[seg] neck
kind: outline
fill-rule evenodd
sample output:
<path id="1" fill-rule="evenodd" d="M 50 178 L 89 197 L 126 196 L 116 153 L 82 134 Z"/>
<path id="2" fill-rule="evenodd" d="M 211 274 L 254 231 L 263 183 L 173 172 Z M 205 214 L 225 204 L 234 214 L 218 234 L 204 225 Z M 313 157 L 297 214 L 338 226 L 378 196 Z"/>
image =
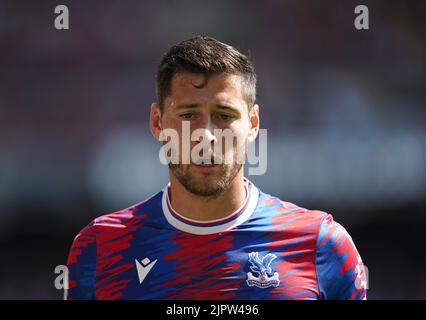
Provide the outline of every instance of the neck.
<path id="1" fill-rule="evenodd" d="M 245 192 L 243 174 L 242 168 L 233 180 L 227 190 L 218 196 L 213 198 L 211 197 L 204 197 L 195 195 L 187 190 L 174 176 L 173 174 L 170 174 L 170 186 L 169 193 L 171 205 L 176 212 L 187 218 L 200 221 L 204 221 L 220 219 L 227 216 L 238 209 L 243 205 L 246 196 Z"/>

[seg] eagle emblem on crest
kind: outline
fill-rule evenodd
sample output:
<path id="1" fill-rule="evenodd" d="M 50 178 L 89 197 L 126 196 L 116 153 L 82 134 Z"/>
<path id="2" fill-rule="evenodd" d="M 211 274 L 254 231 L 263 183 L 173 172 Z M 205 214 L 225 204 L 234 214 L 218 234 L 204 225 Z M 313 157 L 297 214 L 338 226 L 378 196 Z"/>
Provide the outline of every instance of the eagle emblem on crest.
<path id="1" fill-rule="evenodd" d="M 263 258 L 260 258 L 258 252 L 250 252 L 248 260 L 251 264 L 250 268 L 252 272 L 247 272 L 247 283 L 250 287 L 255 286 L 261 288 L 273 287 L 277 287 L 280 283 L 279 276 L 278 272 L 273 272 L 271 266 L 271 262 L 276 259 L 276 255 L 271 253 L 266 254 Z M 253 273 L 257 274 L 258 276 L 253 275 Z"/>

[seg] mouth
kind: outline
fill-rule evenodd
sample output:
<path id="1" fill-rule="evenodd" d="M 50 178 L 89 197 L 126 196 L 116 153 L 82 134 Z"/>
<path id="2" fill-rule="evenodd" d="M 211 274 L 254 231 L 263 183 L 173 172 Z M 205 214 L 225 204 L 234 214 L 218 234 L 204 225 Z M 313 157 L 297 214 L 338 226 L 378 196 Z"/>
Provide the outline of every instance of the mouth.
<path id="1" fill-rule="evenodd" d="M 195 164 L 195 166 L 200 167 L 204 167 L 206 168 L 219 166 L 216 164 Z"/>
<path id="2" fill-rule="evenodd" d="M 204 172 L 209 172 L 214 171 L 217 167 L 218 169 L 219 165 L 214 163 L 214 160 L 212 159 L 210 160 L 204 160 L 202 161 L 198 164 L 193 164 L 196 168 Z"/>

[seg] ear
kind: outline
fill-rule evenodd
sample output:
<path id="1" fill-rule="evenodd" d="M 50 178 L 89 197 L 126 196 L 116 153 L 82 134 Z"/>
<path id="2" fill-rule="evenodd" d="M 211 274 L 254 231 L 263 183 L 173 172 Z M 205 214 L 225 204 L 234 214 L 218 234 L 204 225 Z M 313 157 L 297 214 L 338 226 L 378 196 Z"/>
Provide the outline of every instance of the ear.
<path id="1" fill-rule="evenodd" d="M 250 130 L 248 140 L 249 143 L 253 142 L 256 138 L 258 134 L 259 130 L 260 123 L 259 112 L 259 107 L 256 103 L 250 110 L 249 112 Z"/>
<path id="2" fill-rule="evenodd" d="M 160 139 L 160 135 L 162 130 L 161 119 L 161 109 L 158 103 L 152 103 L 151 105 L 150 118 L 150 129 L 153 136 L 158 140 Z"/>

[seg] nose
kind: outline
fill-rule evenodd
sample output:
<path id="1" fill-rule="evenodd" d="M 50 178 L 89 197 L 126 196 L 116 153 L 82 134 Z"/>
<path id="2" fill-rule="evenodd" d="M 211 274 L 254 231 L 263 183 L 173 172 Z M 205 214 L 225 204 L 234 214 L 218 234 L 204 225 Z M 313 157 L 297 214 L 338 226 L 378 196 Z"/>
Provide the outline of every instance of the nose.
<path id="1" fill-rule="evenodd" d="M 216 129 L 215 125 L 214 124 L 211 120 L 211 116 L 207 116 L 202 118 L 202 120 L 199 127 L 198 126 L 198 130 L 200 130 L 200 136 L 198 137 L 196 142 L 200 143 L 202 139 L 206 139 L 207 142 L 213 143 L 217 142 L 217 138 L 214 134 L 214 129 Z"/>
<path id="2" fill-rule="evenodd" d="M 217 142 L 217 140 L 216 136 L 215 136 L 210 128 L 200 128 L 200 131 L 201 133 L 197 140 L 197 142 L 201 142 L 203 140 L 201 139 L 206 139 L 207 142 L 213 143 Z"/>

